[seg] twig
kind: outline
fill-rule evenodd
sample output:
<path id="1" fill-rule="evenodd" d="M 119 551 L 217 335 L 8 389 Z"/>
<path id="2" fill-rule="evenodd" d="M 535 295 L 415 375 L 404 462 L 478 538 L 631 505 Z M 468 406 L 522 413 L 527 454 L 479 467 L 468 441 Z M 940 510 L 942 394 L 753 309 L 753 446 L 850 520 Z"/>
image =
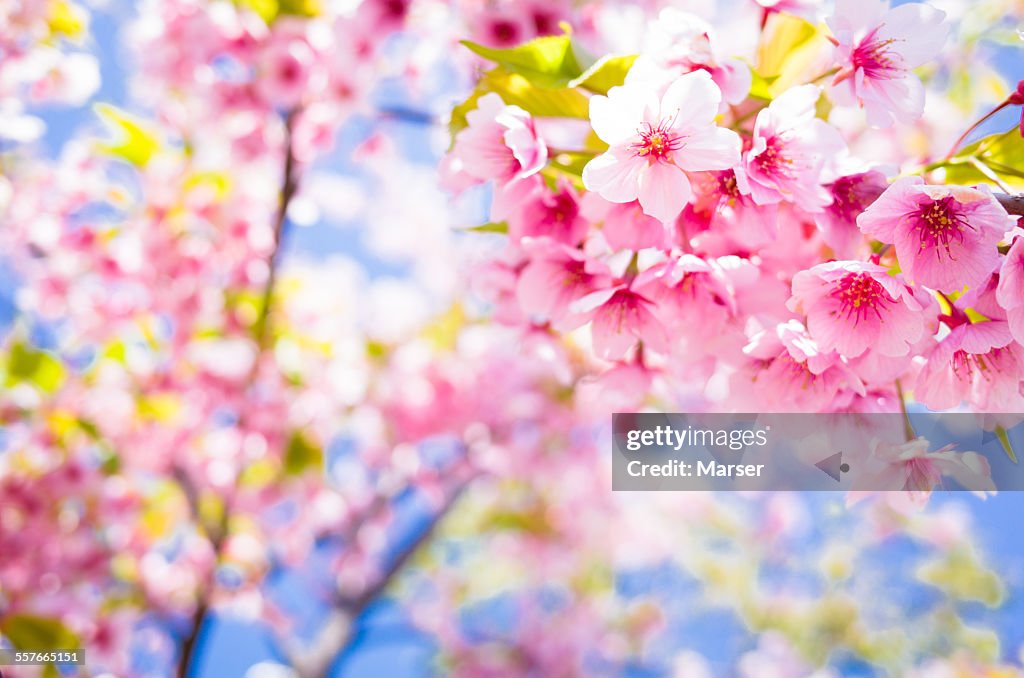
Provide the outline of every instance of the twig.
<path id="1" fill-rule="evenodd" d="M 996 193 L 995 197 L 1007 212 L 1007 213 L 1018 216 L 1024 216 L 1024 194 L 1010 194 Z"/>
<path id="2" fill-rule="evenodd" d="M 907 410 L 905 397 L 900 380 L 896 378 L 895 384 L 899 401 L 903 422 L 905 436 L 907 442 L 913 441 L 917 436 L 914 430 Z"/>
<path id="3" fill-rule="evenodd" d="M 297 168 L 292 146 L 294 121 L 299 111 L 293 110 L 285 115 L 284 121 L 286 133 L 284 154 L 282 187 L 274 220 L 274 245 L 269 258 L 269 270 L 262 294 L 263 302 L 254 329 L 257 352 L 242 391 L 248 391 L 257 380 L 262 356 L 266 351 L 270 335 L 271 309 L 277 278 L 278 258 L 287 221 L 288 208 L 298 189 Z M 213 564 L 199 593 L 199 598 L 188 633 L 183 639 L 176 672 L 177 678 L 187 678 L 195 661 L 194 652 L 199 633 L 209 612 L 212 590 L 216 586 L 215 575 L 216 567 L 221 557 L 230 522 L 232 506 L 237 489 L 240 473 L 236 473 L 232 489 L 226 495 L 218 526 L 203 526 L 214 550 Z M 243 408 L 237 423 L 239 430 L 247 428 L 247 411 Z M 195 497 L 190 495 L 190 483 L 182 485 L 191 506 L 195 504 Z M 196 523 L 201 524 L 201 518 L 195 514 Z"/>
<path id="4" fill-rule="evenodd" d="M 368 606 L 382 594 L 422 546 L 432 538 L 438 526 L 450 512 L 469 483 L 469 478 L 459 483 L 451 493 L 442 507 L 435 513 L 430 522 L 407 546 L 390 561 L 373 583 L 363 589 L 355 596 L 337 595 L 330 613 L 312 645 L 308 648 L 290 647 L 286 650 L 291 665 L 301 678 L 323 678 L 327 676 L 332 662 L 349 646 L 354 636 L 352 630 L 355 622 Z"/>

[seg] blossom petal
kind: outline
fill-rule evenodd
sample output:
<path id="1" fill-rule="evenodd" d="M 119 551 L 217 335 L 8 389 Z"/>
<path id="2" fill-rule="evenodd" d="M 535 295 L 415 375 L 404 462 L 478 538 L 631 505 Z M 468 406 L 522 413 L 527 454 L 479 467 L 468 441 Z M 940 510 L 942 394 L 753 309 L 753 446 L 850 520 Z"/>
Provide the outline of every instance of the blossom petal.
<path id="1" fill-rule="evenodd" d="M 660 118 L 672 120 L 672 129 L 684 131 L 694 127 L 703 127 L 711 124 L 717 114 L 722 95 L 720 90 L 707 71 L 701 70 L 685 74 L 674 81 L 665 92 L 661 100 Z"/>
<path id="2" fill-rule="evenodd" d="M 638 196 L 640 173 L 647 164 L 646 160 L 636 157 L 626 149 L 612 149 L 589 161 L 584 168 L 582 175 L 584 184 L 588 190 L 594 191 L 610 202 L 623 203 L 636 200 Z"/>
<path id="3" fill-rule="evenodd" d="M 638 127 L 644 118 L 646 109 L 656 107 L 653 97 L 647 93 L 646 88 L 628 85 L 611 88 L 608 96 L 595 95 L 590 100 L 590 121 L 596 135 L 611 146 L 623 144 L 636 136 Z"/>
<path id="4" fill-rule="evenodd" d="M 740 163 L 741 140 L 734 131 L 714 126 L 710 126 L 686 138 L 685 147 L 673 155 L 677 165 L 688 171 L 698 171 L 730 169 Z"/>
<path id="5" fill-rule="evenodd" d="M 675 166 L 662 163 L 653 163 L 640 174 L 639 201 L 645 213 L 658 219 L 667 224 L 674 222 L 690 198 L 691 188 L 689 181 L 684 172 Z"/>

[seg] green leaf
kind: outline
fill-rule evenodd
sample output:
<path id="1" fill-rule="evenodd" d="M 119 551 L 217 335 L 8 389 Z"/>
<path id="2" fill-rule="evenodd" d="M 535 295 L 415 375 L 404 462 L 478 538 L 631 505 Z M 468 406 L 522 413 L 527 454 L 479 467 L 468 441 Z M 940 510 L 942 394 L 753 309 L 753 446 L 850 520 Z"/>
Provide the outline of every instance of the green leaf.
<path id="1" fill-rule="evenodd" d="M 1008 436 L 1007 430 L 1001 426 L 997 426 L 994 430 L 995 435 L 996 435 L 1009 459 L 1015 464 L 1018 464 L 1018 459 L 1013 448 Z"/>
<path id="2" fill-rule="evenodd" d="M 752 68 L 751 70 L 752 80 L 749 96 L 755 98 L 767 101 L 771 101 L 773 97 L 771 91 L 771 86 L 779 77 L 778 75 L 766 76 L 760 74 L 757 70 Z"/>
<path id="3" fill-rule="evenodd" d="M 964 148 L 947 161 L 932 168 L 944 168 L 946 183 L 963 184 L 993 183 L 987 171 L 995 174 L 1004 183 L 1012 188 L 1024 190 L 1024 141 L 1017 126 L 1005 132 L 988 136 Z M 976 158 L 981 164 L 981 168 L 971 159 Z"/>
<path id="4" fill-rule="evenodd" d="M 915 572 L 916 579 L 939 589 L 952 598 L 963 601 L 978 601 L 990 607 L 996 607 L 1002 603 L 1006 596 L 1005 586 L 997 574 L 983 564 L 970 548 L 958 548 L 920 565 Z"/>
<path id="5" fill-rule="evenodd" d="M 757 50 L 756 71 L 766 77 L 774 78 L 768 85 L 769 95 L 776 96 L 790 87 L 804 82 L 818 74 L 809 71 L 819 62 L 822 50 L 827 49 L 829 44 L 822 26 L 817 26 L 797 16 L 774 12 L 769 20 Z"/>
<path id="6" fill-rule="evenodd" d="M 60 361 L 48 353 L 37 349 L 23 342 L 17 342 L 10 347 L 6 362 L 6 386 L 11 387 L 20 383 L 30 383 L 45 393 L 53 393 L 62 385 L 65 375 L 65 370 Z"/>
<path id="7" fill-rule="evenodd" d="M 626 76 L 636 59 L 638 55 L 628 55 L 624 56 L 604 56 L 579 76 L 569 82 L 568 86 L 573 88 L 580 87 L 599 94 L 606 94 L 613 87 L 623 84 Z"/>
<path id="8" fill-rule="evenodd" d="M 323 449 L 299 431 L 294 431 L 290 437 L 284 459 L 284 470 L 287 475 L 297 476 L 310 469 L 323 467 Z"/>
<path id="9" fill-rule="evenodd" d="M 100 142 L 97 147 L 103 152 L 121 159 L 137 167 L 144 167 L 160 149 L 160 143 L 155 131 L 149 129 L 141 122 L 115 106 L 101 103 L 94 106 L 94 110 L 114 136 L 114 141 L 107 143 Z"/>
<path id="10" fill-rule="evenodd" d="M 293 16 L 309 18 L 319 15 L 322 11 L 319 0 L 235 0 L 236 5 L 250 10 L 260 16 L 267 25 L 271 25 L 275 20 L 282 16 Z"/>
<path id="11" fill-rule="evenodd" d="M 292 16 L 306 18 L 310 18 L 315 17 L 321 14 L 323 10 L 320 0 L 279 0 L 278 17 L 283 16 Z"/>
<path id="12" fill-rule="evenodd" d="M 577 90 L 568 88 L 550 88 L 537 86 L 524 76 L 510 72 L 499 66 L 483 74 L 480 79 L 475 90 L 468 99 L 454 108 L 451 115 L 450 128 L 453 137 L 467 125 L 466 114 L 475 109 L 479 98 L 484 95 L 492 92 L 498 94 L 506 104 L 519 106 L 536 117 L 560 117 L 589 119 L 589 100 Z"/>
<path id="13" fill-rule="evenodd" d="M 59 619 L 29 614 L 14 614 L 0 619 L 0 631 L 11 643 L 17 650 L 38 651 L 61 649 L 74 649 L 80 647 L 80 641 L 76 634 L 66 627 Z"/>
<path id="14" fill-rule="evenodd" d="M 466 231 L 484 233 L 495 233 L 508 234 L 508 223 L 503 221 L 501 222 L 491 222 L 477 226 L 465 229 Z"/>
<path id="15" fill-rule="evenodd" d="M 506 49 L 491 48 L 468 41 L 460 42 L 476 54 L 496 63 L 507 71 L 521 75 L 540 86 L 563 87 L 583 73 L 583 69 L 576 58 L 570 37 L 566 35 L 540 37 L 518 46 Z"/>

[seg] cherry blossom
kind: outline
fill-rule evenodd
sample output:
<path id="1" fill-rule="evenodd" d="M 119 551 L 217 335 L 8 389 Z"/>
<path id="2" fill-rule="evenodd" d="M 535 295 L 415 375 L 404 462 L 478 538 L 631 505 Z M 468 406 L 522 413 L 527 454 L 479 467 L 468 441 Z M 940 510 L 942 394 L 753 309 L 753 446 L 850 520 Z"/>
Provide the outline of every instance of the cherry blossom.
<path id="1" fill-rule="evenodd" d="M 996 245 L 1013 226 L 1015 222 L 985 188 L 951 187 L 926 185 L 919 177 L 906 177 L 895 182 L 869 207 L 858 218 L 858 225 L 864 233 L 883 242 L 894 244 L 897 256 L 908 282 L 926 285 L 950 293 L 985 281 L 998 264 L 999 256 Z"/>
<path id="2" fill-rule="evenodd" d="M 1000 270 L 996 296 L 999 305 L 1005 310 L 1009 329 L 1015 341 L 1019 343 L 1024 343 L 1024 277 L 1024 238 L 1016 237 L 1014 241 L 1002 263 Z"/>
<path id="3" fill-rule="evenodd" d="M 787 199 L 808 212 L 819 212 L 832 201 L 825 185 L 832 177 L 828 174 L 833 158 L 844 150 L 845 144 L 837 130 L 816 117 L 815 108 L 821 90 L 812 84 L 789 89 L 757 115 L 752 146 L 744 155 L 742 170 L 737 176 L 741 192 L 750 195 L 758 205 L 773 204 Z"/>
<path id="4" fill-rule="evenodd" d="M 948 476 L 965 488 L 979 492 L 995 492 L 995 486 L 991 478 L 991 470 L 985 457 L 975 452 L 955 450 L 952 445 L 931 451 L 929 441 L 920 437 L 901 444 L 893 444 L 880 441 L 876 443 L 854 483 L 856 487 L 883 491 L 902 490 L 926 495 L 935 489 L 942 487 L 942 478 Z"/>
<path id="5" fill-rule="evenodd" d="M 855 358 L 870 349 L 887 356 L 903 356 L 923 336 L 928 322 L 926 310 L 929 306 L 938 309 L 931 299 L 907 285 L 899 276 L 891 276 L 882 266 L 864 262 L 841 261 L 821 264 L 798 274 L 793 280 L 793 296 L 789 303 L 791 310 L 806 313 L 808 330 L 823 351 L 835 350 L 844 357 Z"/>
<path id="6" fill-rule="evenodd" d="M 529 114 L 518 106 L 506 106 L 497 94 L 486 94 L 477 103 L 477 108 L 466 115 L 467 126 L 456 138 L 453 157 L 460 161 L 463 172 L 481 181 L 496 180 L 513 183 L 537 173 L 547 160 L 547 147 L 537 134 L 534 124 Z"/>
<path id="7" fill-rule="evenodd" d="M 609 150 L 588 163 L 583 172 L 585 186 L 611 202 L 624 203 L 638 199 L 645 213 L 667 223 L 675 219 L 690 198 L 691 190 L 686 172 L 729 169 L 738 162 L 739 140 L 734 132 L 717 126 L 713 122 L 722 93 L 707 73 L 699 71 L 681 76 L 662 93 L 647 84 L 630 84 L 612 88 L 607 96 L 597 95 L 590 100 L 590 116 L 596 134 L 610 146 Z"/>
<path id="8" fill-rule="evenodd" d="M 830 87 L 831 98 L 842 105 L 858 105 L 864 108 L 870 124 L 885 128 L 895 121 L 910 122 L 920 117 L 925 104 L 924 88 L 912 70 L 936 56 L 947 39 L 949 28 L 944 22 L 945 13 L 924 3 L 901 4 L 890 9 L 888 0 L 836 0 L 835 13 L 826 20 L 833 33 L 839 70 Z"/>
<path id="9" fill-rule="evenodd" d="M 988 63 L 986 46 L 964 30 L 942 55 L 938 10 L 842 3 L 831 21 L 839 73 L 823 101 L 818 86 L 832 74 L 812 2 L 759 2 L 762 13 L 687 3 L 701 18 L 656 3 L 369 0 L 360 3 L 152 1 L 122 20 L 118 4 L 56 1 L 0 3 L 0 244 L 4 252 L 0 321 L 0 644 L 17 644 L 24 629 L 65 632 L 88 650 L 89 675 L 192 675 L 221 649 L 217 639 L 198 641 L 214 615 L 274 637 L 275 659 L 250 671 L 321 676 L 360 652 L 359 632 L 384 598 L 429 637 L 437 662 L 454 676 L 647 672 L 832 675 L 835 656 L 876 668 L 879 620 L 892 620 L 907 640 L 894 671 L 1018 672 L 1019 666 L 978 657 L 976 640 L 948 634 L 949 660 L 931 658 L 935 610 L 953 621 L 963 592 L 944 590 L 935 570 L 966 583 L 994 582 L 980 598 L 998 610 L 1001 583 L 982 561 L 969 508 L 956 518 L 921 495 L 948 477 L 986 493 L 993 485 L 979 457 L 898 437 L 876 448 L 869 483 L 908 490 L 829 513 L 842 529 L 825 531 L 818 500 L 792 495 L 611 492 L 607 416 L 615 410 L 891 413 L 913 404 L 990 413 L 1023 408 L 1018 228 L 1015 199 L 964 182 L 1014 191 L 1012 134 L 963 145 L 980 126 L 963 117 L 992 91 L 1014 91 Z M 885 569 L 886 578 L 937 587 L 926 606 L 894 612 L 873 590 L 888 540 L 913 542 L 925 566 Z M 735 619 L 737 655 L 704 659 L 674 637 L 710 602 Z M 279 591 L 284 576 L 325 621 L 311 631 Z M 634 584 L 684 578 L 693 606 Z M 1019 9 L 984 0 L 977 14 L 1011 29 Z M 917 131 L 869 128 L 854 103 L 875 123 L 921 116 Z M 927 110 L 917 110 L 917 65 L 933 71 Z M 822 558 L 792 560 L 812 530 Z M 820 633 L 840 617 L 859 635 Z M 107 44 L 116 39 L 126 58 L 112 68 Z M 784 43 L 792 35 L 811 35 L 805 49 Z M 461 39 L 512 51 L 462 48 Z M 750 572 L 781 572 L 752 586 Z M 97 88 L 113 72 L 127 85 Z"/>
<path id="10" fill-rule="evenodd" d="M 739 59 L 718 57 L 713 27 L 698 17 L 672 8 L 663 9 L 654 25 L 653 34 L 645 46 L 645 51 L 635 61 L 626 78 L 626 83 L 652 81 L 657 83 L 670 82 L 680 75 L 699 70 L 707 71 L 721 91 L 723 101 L 727 104 L 737 104 L 744 100 L 749 92 L 752 80 L 749 67 Z"/>

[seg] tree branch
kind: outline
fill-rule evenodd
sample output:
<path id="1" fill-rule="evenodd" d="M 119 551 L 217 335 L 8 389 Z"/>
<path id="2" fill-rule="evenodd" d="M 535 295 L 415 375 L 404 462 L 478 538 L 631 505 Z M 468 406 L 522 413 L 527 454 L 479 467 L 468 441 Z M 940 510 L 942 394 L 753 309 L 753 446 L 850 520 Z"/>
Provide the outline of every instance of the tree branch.
<path id="1" fill-rule="evenodd" d="M 1019 216 L 1024 216 L 1024 194 L 1012 194 L 996 193 L 995 197 L 1009 214 Z"/>
<path id="2" fill-rule="evenodd" d="M 287 221 L 287 210 L 298 189 L 298 172 L 293 150 L 293 127 L 299 110 L 293 110 L 284 115 L 285 137 L 282 177 L 282 186 L 273 223 L 274 231 L 274 245 L 269 257 L 269 272 L 262 291 L 262 303 L 259 316 L 253 328 L 257 351 L 243 387 L 243 393 L 252 388 L 258 377 L 263 355 L 269 347 L 271 331 L 272 306 L 277 278 L 278 260 Z M 221 558 L 229 527 L 232 507 L 240 473 L 236 473 L 233 487 L 225 499 L 219 522 L 217 526 L 203 526 L 214 552 L 213 564 L 199 593 L 199 597 L 188 632 L 182 642 L 176 673 L 177 678 L 187 678 L 194 667 L 196 641 L 209 613 L 212 592 L 216 585 L 215 576 L 216 568 Z M 182 485 L 191 505 L 196 504 L 194 487 L 187 483 Z M 247 429 L 247 413 L 244 407 L 239 415 L 237 427 L 242 430 Z M 195 512 L 196 523 L 201 525 L 201 517 Z"/>
<path id="3" fill-rule="evenodd" d="M 293 645 L 285 650 L 290 662 L 300 678 L 323 678 L 328 675 L 331 664 L 351 643 L 353 636 L 352 630 L 355 622 L 368 606 L 382 594 L 420 549 L 425 544 L 432 538 L 442 520 L 448 515 L 469 483 L 469 478 L 456 486 L 440 509 L 435 513 L 430 522 L 406 547 L 391 560 L 377 578 L 355 596 L 338 595 L 326 622 L 312 645 L 307 648 L 300 648 Z"/>

